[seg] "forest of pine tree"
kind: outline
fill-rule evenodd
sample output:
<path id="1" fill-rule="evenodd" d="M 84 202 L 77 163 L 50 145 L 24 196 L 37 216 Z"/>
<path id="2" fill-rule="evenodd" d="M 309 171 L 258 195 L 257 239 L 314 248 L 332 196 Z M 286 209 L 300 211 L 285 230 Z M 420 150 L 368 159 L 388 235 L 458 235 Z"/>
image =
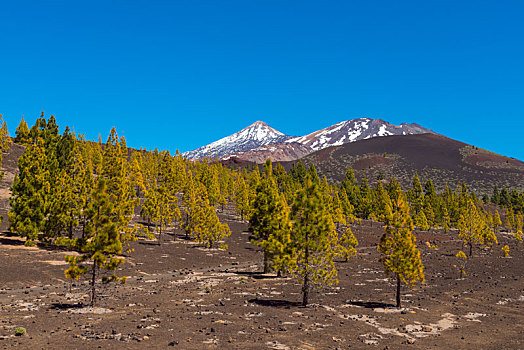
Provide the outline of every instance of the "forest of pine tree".
<path id="1" fill-rule="evenodd" d="M 332 184 L 317 174 L 314 164 L 306 168 L 299 160 L 287 172 L 281 164 L 274 165 L 268 160 L 261 168 L 241 169 L 224 167 L 216 158 L 190 162 L 176 151 L 175 156 L 166 151 L 127 148 L 126 140 L 113 127 L 106 140 L 87 141 L 83 134 L 77 134 L 67 126 L 61 134 L 55 117 L 46 118 L 43 112 L 30 129 L 23 118 L 16 130 L 14 142 L 24 147 L 23 155 L 18 159 L 18 173 L 13 182 L 8 215 L 10 231 L 24 238 L 26 245 L 64 246 L 77 251 L 80 255 L 67 257 L 66 278 L 77 280 L 83 275 L 89 275 L 92 291 L 91 303 L 95 303 L 97 282 L 126 281 L 113 273 L 116 267 L 125 262 L 124 253 L 132 254 L 131 242 L 141 238 L 161 242 L 166 239 L 175 239 L 178 232 L 207 248 L 218 247 L 227 250 L 227 240 L 231 233 L 229 226 L 219 220 L 228 207 L 238 216 L 238 220 L 249 222 L 251 242 L 263 250 L 263 272 L 296 278 L 302 285 L 303 305 L 309 304 L 309 293 L 312 288 L 337 284 L 336 259 L 346 262 L 357 253 L 358 242 L 351 229 L 366 220 L 371 226 L 384 227 L 384 234 L 378 247 L 386 271 L 393 274 L 397 282 L 397 305 L 400 305 L 400 282 L 410 285 L 424 281 L 423 265 L 415 241 L 416 230 L 423 231 L 442 229 L 446 232 L 453 229 L 466 248 L 465 258 L 472 256 L 474 244 L 484 247 L 497 243 L 497 235 L 501 229 L 511 233 L 521 243 L 524 208 L 524 193 L 494 187 L 492 195 L 471 193 L 464 184 L 449 185 L 442 193 L 436 193 L 431 179 L 425 179 L 424 187 L 418 175 L 413 176 L 411 188 L 402 189 L 395 178 L 377 181 L 371 188 L 365 176 L 358 180 L 353 169 L 348 168 L 340 184 Z M 13 141 L 9 136 L 6 123 L 1 120 L 0 145 L 5 154 Z"/>

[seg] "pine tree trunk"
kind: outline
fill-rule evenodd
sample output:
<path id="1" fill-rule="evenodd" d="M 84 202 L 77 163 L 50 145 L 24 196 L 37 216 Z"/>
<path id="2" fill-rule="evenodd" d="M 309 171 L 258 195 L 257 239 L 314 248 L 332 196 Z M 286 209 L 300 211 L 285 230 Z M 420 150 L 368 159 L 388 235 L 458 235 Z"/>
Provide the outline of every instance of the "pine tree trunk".
<path id="1" fill-rule="evenodd" d="M 72 239 L 73 237 L 73 214 L 71 211 L 70 215 L 71 213 L 70 217 L 71 219 L 69 227 L 69 238 Z"/>
<path id="2" fill-rule="evenodd" d="M 306 238 L 305 259 L 305 271 L 303 289 L 303 295 L 302 306 L 307 306 L 309 297 L 309 269 L 308 271 L 309 265 L 308 259 L 309 257 L 308 236 L 306 233 Z"/>
<path id="3" fill-rule="evenodd" d="M 91 287 L 91 307 L 94 307 L 96 295 L 95 285 L 96 277 L 96 263 L 94 259 L 93 261 L 92 274 L 91 283 L 90 281 Z"/>
<path id="4" fill-rule="evenodd" d="M 82 234 L 82 240 L 86 239 L 85 238 L 85 232 L 86 222 L 86 218 L 87 217 L 83 216 Z"/>
<path id="5" fill-rule="evenodd" d="M 268 253 L 266 249 L 264 249 L 264 268 L 263 272 L 264 274 L 269 273 L 269 268 Z"/>
<path id="6" fill-rule="evenodd" d="M 400 277 L 397 273 L 397 283 L 396 300 L 396 307 L 399 308 L 401 307 L 401 296 L 400 298 L 401 282 Z"/>

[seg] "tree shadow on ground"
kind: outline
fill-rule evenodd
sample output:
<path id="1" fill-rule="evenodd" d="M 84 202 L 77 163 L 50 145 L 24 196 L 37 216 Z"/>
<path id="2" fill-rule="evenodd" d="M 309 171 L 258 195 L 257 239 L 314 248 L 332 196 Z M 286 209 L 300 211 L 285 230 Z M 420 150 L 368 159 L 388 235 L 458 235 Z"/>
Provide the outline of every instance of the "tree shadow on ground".
<path id="1" fill-rule="evenodd" d="M 56 302 L 49 305 L 49 309 L 69 310 L 74 309 L 81 309 L 85 307 L 86 307 L 86 305 L 82 303 L 62 303 Z"/>
<path id="2" fill-rule="evenodd" d="M 375 308 L 390 308 L 395 307 L 395 305 L 387 303 L 378 302 L 374 302 L 354 301 L 349 301 L 347 304 L 361 307 L 374 309 Z"/>
<path id="3" fill-rule="evenodd" d="M 302 305 L 303 304 L 299 302 L 295 302 L 284 300 L 267 300 L 255 298 L 256 299 L 251 299 L 250 298 L 249 303 L 253 303 L 262 306 L 266 306 L 280 308 L 285 308 L 298 307 Z"/>
<path id="4" fill-rule="evenodd" d="M 6 237 L 0 237 L 0 244 L 2 245 L 19 246 L 23 246 L 25 242 L 22 240 L 14 238 Z"/>
<path id="5" fill-rule="evenodd" d="M 274 279 L 278 276 L 265 274 L 263 272 L 259 272 L 241 271 L 233 271 L 232 273 L 243 276 L 246 276 L 251 277 L 255 279 Z"/>
<path id="6" fill-rule="evenodd" d="M 138 244 L 142 245 L 155 246 L 159 246 L 161 245 L 159 241 L 157 240 L 152 240 L 150 241 L 138 241 Z"/>
<path id="7" fill-rule="evenodd" d="M 0 239 L 0 245 L 19 246 L 25 246 L 26 241 L 16 234 L 9 232 L 2 232 L 3 236 Z M 56 245 L 50 242 L 41 241 L 37 241 L 33 247 L 48 251 L 54 252 L 58 251 L 63 252 L 80 251 L 69 247 Z"/>

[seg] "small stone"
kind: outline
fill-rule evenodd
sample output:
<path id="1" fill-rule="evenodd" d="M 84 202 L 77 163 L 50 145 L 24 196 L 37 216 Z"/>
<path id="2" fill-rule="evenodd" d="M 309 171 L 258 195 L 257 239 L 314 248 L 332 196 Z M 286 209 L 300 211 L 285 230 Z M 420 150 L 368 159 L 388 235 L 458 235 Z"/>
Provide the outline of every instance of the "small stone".
<path id="1" fill-rule="evenodd" d="M 432 332 L 432 328 L 428 326 L 425 326 L 425 325 L 421 327 L 421 330 L 424 332 Z"/>
<path id="2" fill-rule="evenodd" d="M 179 344 L 180 343 L 176 340 L 171 341 L 169 344 L 168 342 L 168 346 L 174 346 Z"/>

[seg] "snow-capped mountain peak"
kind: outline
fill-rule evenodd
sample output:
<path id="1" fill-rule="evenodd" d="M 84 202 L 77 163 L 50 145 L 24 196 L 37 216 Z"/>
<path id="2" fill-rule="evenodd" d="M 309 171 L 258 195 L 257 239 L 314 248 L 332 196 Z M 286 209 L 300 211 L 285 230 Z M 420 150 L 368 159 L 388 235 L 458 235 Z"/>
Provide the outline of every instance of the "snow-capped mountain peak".
<path id="1" fill-rule="evenodd" d="M 190 159 L 196 159 L 204 157 L 217 157 L 221 158 L 228 156 L 258 161 L 270 158 L 281 160 L 292 160 L 309 153 L 333 146 L 337 146 L 356 141 L 382 136 L 420 134 L 434 132 L 419 125 L 403 123 L 399 125 L 391 124 L 381 119 L 360 118 L 346 120 L 304 136 L 296 137 L 286 135 L 274 129 L 262 121 L 257 121 L 236 133 L 194 150 L 182 154 Z M 263 147 L 271 144 L 273 147 Z M 276 156 L 280 152 L 280 156 Z"/>
<path id="2" fill-rule="evenodd" d="M 236 133 L 221 139 L 212 143 L 189 152 L 185 152 L 183 155 L 189 159 L 196 159 L 204 157 L 222 157 L 226 155 L 241 151 L 246 151 L 266 145 L 285 141 L 293 137 L 284 134 L 261 121 L 257 121 Z"/>
<path id="3" fill-rule="evenodd" d="M 411 124 L 403 123 L 400 125 L 393 125 L 381 119 L 361 118 L 343 121 L 326 128 L 301 137 L 293 138 L 285 142 L 296 142 L 310 146 L 314 151 L 333 146 L 338 146 L 347 143 L 380 136 L 417 134 L 426 133 L 434 133 L 432 130 L 424 128 L 417 124 Z"/>

